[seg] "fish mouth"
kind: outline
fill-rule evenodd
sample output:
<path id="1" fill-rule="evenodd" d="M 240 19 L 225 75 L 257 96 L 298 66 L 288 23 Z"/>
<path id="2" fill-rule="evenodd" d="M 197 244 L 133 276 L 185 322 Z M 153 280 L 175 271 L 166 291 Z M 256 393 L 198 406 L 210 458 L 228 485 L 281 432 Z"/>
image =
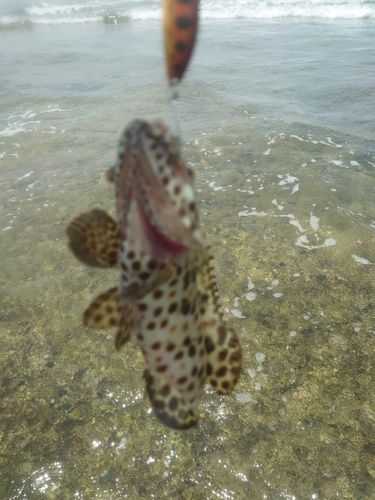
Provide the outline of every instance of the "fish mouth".
<path id="1" fill-rule="evenodd" d="M 127 233 L 122 236 L 131 239 L 133 245 L 138 246 L 140 250 L 159 260 L 166 260 L 189 250 L 202 250 L 203 244 L 197 221 L 188 217 L 184 219 L 177 207 L 175 196 L 181 193 L 185 185 L 189 183 L 187 168 L 180 158 L 178 148 L 169 135 L 165 126 L 156 121 L 152 124 L 140 121 L 133 124 L 133 137 L 130 129 L 128 142 L 117 179 L 117 208 L 120 225 Z M 172 178 L 179 188 L 176 194 L 164 187 Z M 157 150 L 164 151 L 164 156 L 169 163 L 161 164 Z M 159 172 L 160 168 L 164 171 L 163 176 Z M 167 179 L 167 165 L 170 173 Z"/>
<path id="2" fill-rule="evenodd" d="M 149 255 L 158 260 L 168 260 L 183 253 L 188 250 L 188 247 L 177 241 L 175 241 L 169 238 L 162 232 L 158 230 L 158 228 L 154 227 L 146 213 L 143 205 L 141 201 L 137 201 L 138 213 L 142 228 L 139 228 L 143 234 L 143 238 L 139 239 L 142 243 L 143 248 Z"/>

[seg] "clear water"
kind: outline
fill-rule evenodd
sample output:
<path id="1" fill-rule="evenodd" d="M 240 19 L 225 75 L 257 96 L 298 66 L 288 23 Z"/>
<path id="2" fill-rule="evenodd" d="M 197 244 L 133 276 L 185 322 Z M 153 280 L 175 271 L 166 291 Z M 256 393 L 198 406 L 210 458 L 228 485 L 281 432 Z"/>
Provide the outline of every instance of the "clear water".
<path id="1" fill-rule="evenodd" d="M 142 371 L 145 364 L 135 342 L 116 354 L 111 333 L 86 330 L 81 323 L 82 312 L 93 297 L 116 283 L 116 273 L 85 268 L 68 252 L 64 231 L 71 217 L 98 206 L 114 214 L 114 194 L 104 178 L 104 170 L 113 163 L 120 132 L 133 117 L 160 117 L 175 127 L 168 101 L 159 19 L 116 22 L 54 22 L 58 2 L 38 5 L 50 10 L 48 23 L 31 20 L 26 1 L 16 11 L 5 3 L 1 15 L 10 17 L 0 33 L 1 72 L 0 77 L 0 336 L 0 497 L 6 499 L 72 498 L 291 499 L 371 499 L 375 496 L 374 425 L 375 421 L 374 376 L 375 170 L 374 109 L 375 85 L 375 25 L 370 15 L 365 19 L 335 20 L 291 17 L 287 19 L 203 19 L 195 56 L 182 86 L 178 109 L 185 158 L 196 168 L 196 192 L 207 243 L 211 244 L 226 319 L 239 333 L 245 354 L 243 373 L 232 397 L 219 397 L 209 390 L 197 406 L 199 427 L 180 433 L 162 427 L 153 417 L 143 395 Z M 133 2 L 145 15 L 157 2 Z M 103 4 L 90 2 L 90 9 L 103 9 Z M 123 8 L 111 6 L 118 20 Z M 202 1 L 203 15 L 212 4 Z M 247 1 L 234 6 L 250 7 Z"/>

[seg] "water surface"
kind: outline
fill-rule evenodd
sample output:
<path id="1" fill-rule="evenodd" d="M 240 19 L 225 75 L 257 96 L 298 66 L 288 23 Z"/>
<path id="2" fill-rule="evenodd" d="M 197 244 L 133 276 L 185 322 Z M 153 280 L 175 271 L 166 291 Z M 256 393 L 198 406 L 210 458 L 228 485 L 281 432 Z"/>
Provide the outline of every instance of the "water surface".
<path id="1" fill-rule="evenodd" d="M 244 351 L 243 372 L 233 395 L 221 398 L 209 389 L 197 406 L 199 426 L 179 433 L 158 424 L 142 394 L 144 361 L 134 341 L 116 354 L 112 332 L 97 332 L 83 328 L 81 314 L 92 298 L 117 283 L 116 272 L 85 268 L 68 252 L 64 230 L 71 217 L 97 206 L 114 214 L 114 195 L 103 174 L 114 161 L 119 134 L 130 119 L 161 117 L 174 126 L 173 112 L 168 108 L 159 21 L 43 26 L 1 31 L 0 120 L 0 209 L 1 301 L 0 498 L 8 499 L 72 498 L 291 499 L 371 499 L 375 496 L 374 303 L 375 244 L 374 37 L 373 21 L 279 20 L 227 20 L 202 21 L 198 49 L 181 91 L 179 110 L 184 156 L 196 170 L 196 194 L 207 243 L 211 244 L 225 318 L 238 331 Z"/>

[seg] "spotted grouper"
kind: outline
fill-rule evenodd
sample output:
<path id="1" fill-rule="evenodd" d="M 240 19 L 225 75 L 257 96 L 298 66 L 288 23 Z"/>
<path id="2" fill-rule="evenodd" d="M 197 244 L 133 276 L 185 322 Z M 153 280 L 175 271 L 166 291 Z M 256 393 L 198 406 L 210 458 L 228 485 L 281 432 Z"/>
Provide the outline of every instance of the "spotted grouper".
<path id="1" fill-rule="evenodd" d="M 200 397 L 206 381 L 220 394 L 230 394 L 240 374 L 242 361 L 241 348 L 235 332 L 225 324 L 219 308 L 217 287 L 213 278 L 212 259 L 204 245 L 192 185 L 192 172 L 181 159 L 178 140 L 170 135 L 165 125 L 158 121 L 150 123 L 136 119 L 124 131 L 119 145 L 117 164 L 107 173 L 107 178 L 116 184 L 117 222 L 101 210 L 95 209 L 72 220 L 67 229 L 71 251 L 85 264 L 98 267 L 117 267 L 120 273 L 120 284 L 97 297 L 84 312 L 84 324 L 89 327 L 103 329 L 117 326 L 116 349 L 128 342 L 134 332 L 146 362 L 144 374 L 146 389 L 155 415 L 163 424 L 178 429 L 193 427 L 198 421 L 191 404 Z"/>

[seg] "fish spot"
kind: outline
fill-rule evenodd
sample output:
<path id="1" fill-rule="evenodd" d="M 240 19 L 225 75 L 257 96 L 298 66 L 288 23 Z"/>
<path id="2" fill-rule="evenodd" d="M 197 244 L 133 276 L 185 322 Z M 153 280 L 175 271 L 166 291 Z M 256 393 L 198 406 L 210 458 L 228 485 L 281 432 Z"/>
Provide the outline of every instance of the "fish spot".
<path id="1" fill-rule="evenodd" d="M 182 267 L 181 266 L 177 266 L 176 269 L 176 273 L 178 277 L 180 275 L 182 271 Z"/>
<path id="2" fill-rule="evenodd" d="M 99 306 L 102 305 L 98 302 L 93 302 L 91 306 L 93 309 L 97 309 L 101 307 Z"/>
<path id="3" fill-rule="evenodd" d="M 203 294 L 201 297 L 201 301 L 203 302 L 207 302 L 209 298 L 209 295 L 207 294 Z"/>
<path id="4" fill-rule="evenodd" d="M 115 326 L 117 325 L 117 321 L 116 318 L 112 317 L 111 319 L 110 317 L 109 323 L 111 326 Z"/>
<path id="5" fill-rule="evenodd" d="M 160 349 L 161 345 L 161 343 L 160 342 L 156 342 L 152 344 L 151 347 L 153 350 L 157 350 Z"/>
<path id="6" fill-rule="evenodd" d="M 226 381 L 225 381 L 221 384 L 223 388 L 223 389 L 228 390 L 229 390 L 231 386 L 230 382 Z"/>
<path id="7" fill-rule="evenodd" d="M 227 368 L 224 366 L 220 368 L 216 371 L 215 375 L 218 377 L 224 377 L 227 371 Z"/>
<path id="8" fill-rule="evenodd" d="M 228 350 L 227 349 L 223 349 L 218 355 L 218 359 L 221 361 L 224 361 L 227 356 L 228 352 Z"/>
<path id="9" fill-rule="evenodd" d="M 191 340 L 189 335 L 188 337 L 185 338 L 183 344 L 185 346 L 189 346 L 191 344 Z"/>
<path id="10" fill-rule="evenodd" d="M 155 270 L 157 268 L 158 264 L 156 259 L 151 259 L 148 263 L 147 267 L 151 270 Z"/>
<path id="11" fill-rule="evenodd" d="M 94 321 L 97 323 L 101 322 L 103 320 L 103 316 L 100 314 L 96 314 L 98 315 L 94 316 Z"/>
<path id="12" fill-rule="evenodd" d="M 173 287 L 174 286 L 178 283 L 178 279 L 176 278 L 174 278 L 169 284 L 169 286 Z"/>
<path id="13" fill-rule="evenodd" d="M 155 316 L 153 317 L 157 317 L 162 313 L 163 309 L 162 307 L 157 307 L 154 311 L 153 315 Z"/>
<path id="14" fill-rule="evenodd" d="M 128 259 L 132 259 L 136 256 L 135 255 L 134 251 L 129 251 L 127 255 Z"/>
<path id="15" fill-rule="evenodd" d="M 169 299 L 172 299 L 176 296 L 177 292 L 178 291 L 174 290 L 170 292 L 168 296 Z"/>
<path id="16" fill-rule="evenodd" d="M 187 377 L 185 376 L 183 376 L 181 377 L 177 380 L 178 385 L 179 384 L 185 384 L 187 381 Z"/>
<path id="17" fill-rule="evenodd" d="M 194 366 L 192 370 L 191 374 L 193 377 L 197 375 L 195 374 L 197 374 L 198 370 L 197 366 Z"/>
<path id="18" fill-rule="evenodd" d="M 211 380 L 210 382 L 213 387 L 217 387 L 217 381 L 215 380 Z"/>
<path id="19" fill-rule="evenodd" d="M 133 261 L 132 268 L 133 270 L 138 271 L 141 267 L 141 265 L 139 261 L 135 261 L 134 263 Z"/>
<path id="20" fill-rule="evenodd" d="M 162 183 L 165 187 L 169 182 L 169 179 L 166 175 L 164 178 L 163 176 Z"/>
<path id="21" fill-rule="evenodd" d="M 189 349 L 188 354 L 190 357 L 194 357 L 196 353 L 196 349 L 194 345 L 190 345 Z"/>
<path id="22" fill-rule="evenodd" d="M 194 382 L 192 382 L 192 384 L 191 382 L 187 388 L 187 391 L 190 392 L 194 390 L 195 386 Z"/>
<path id="23" fill-rule="evenodd" d="M 194 212 L 195 210 L 195 204 L 194 202 L 190 202 L 189 205 L 189 207 L 190 211 Z"/>
<path id="24" fill-rule="evenodd" d="M 190 302 L 185 298 L 182 299 L 181 308 L 181 313 L 184 315 L 188 315 L 190 311 Z"/>
<path id="25" fill-rule="evenodd" d="M 205 341 L 205 345 L 207 354 L 210 354 L 215 348 L 215 347 L 211 339 L 212 338 L 206 337 Z"/>
<path id="26" fill-rule="evenodd" d="M 160 290 L 156 290 L 153 294 L 153 298 L 156 299 L 160 299 L 158 298 L 162 297 L 163 293 L 163 291 L 159 289 Z"/>
<path id="27" fill-rule="evenodd" d="M 184 354 L 183 351 L 179 351 L 175 356 L 174 358 L 175 360 L 179 360 L 183 358 Z"/>
<path id="28" fill-rule="evenodd" d="M 169 321 L 168 319 L 164 319 L 161 323 L 161 328 L 165 328 L 167 325 Z"/>
<path id="29" fill-rule="evenodd" d="M 167 352 L 171 352 L 172 351 L 176 348 L 175 344 L 171 343 L 169 343 L 166 348 Z"/>
<path id="30" fill-rule="evenodd" d="M 156 322 L 150 322 L 149 324 L 148 322 L 147 328 L 148 330 L 152 330 L 155 329 L 156 324 L 154 323 Z"/>
<path id="31" fill-rule="evenodd" d="M 182 328 L 182 330 L 185 334 L 189 329 L 189 323 L 187 322 L 185 322 Z"/>
<path id="32" fill-rule="evenodd" d="M 110 314 L 112 313 L 114 309 L 113 308 L 111 305 L 107 305 L 106 310 L 107 313 Z"/>
<path id="33" fill-rule="evenodd" d="M 142 333 L 138 333 L 137 336 L 137 338 L 141 341 L 145 340 L 144 339 L 144 337 Z"/>
<path id="34" fill-rule="evenodd" d="M 224 325 L 220 325 L 218 328 L 218 336 L 219 334 L 218 340 L 218 344 L 220 345 L 224 344 L 224 343 L 226 339 L 227 333 L 227 329 Z"/>
<path id="35" fill-rule="evenodd" d="M 234 334 L 230 339 L 228 343 L 228 346 L 231 348 L 236 348 L 239 343 L 238 339 Z"/>
<path id="36" fill-rule="evenodd" d="M 235 352 L 231 354 L 230 358 L 230 362 L 232 363 L 236 363 L 240 361 L 241 359 L 241 353 L 239 352 Z"/>
<path id="37" fill-rule="evenodd" d="M 191 19 L 185 16 L 180 16 L 176 18 L 175 23 L 178 28 L 183 29 L 188 29 L 191 25 Z"/>
<path id="38" fill-rule="evenodd" d="M 150 276 L 150 273 L 146 272 L 143 272 L 139 274 L 139 276 L 142 280 L 146 281 Z"/>
<path id="39" fill-rule="evenodd" d="M 185 208 L 180 208 L 179 213 L 178 211 L 178 215 L 181 217 L 184 217 L 186 214 L 185 210 L 183 209 Z"/>
<path id="40" fill-rule="evenodd" d="M 168 311 L 169 311 L 170 314 L 174 313 L 177 309 L 178 308 L 178 304 L 175 302 L 173 302 L 169 307 Z"/>
<path id="41" fill-rule="evenodd" d="M 156 369 L 156 370 L 158 373 L 162 373 L 166 371 L 168 369 L 168 365 L 160 365 L 162 366 L 158 366 Z"/>
<path id="42" fill-rule="evenodd" d="M 175 49 L 179 52 L 183 52 L 188 49 L 188 44 L 182 41 L 179 41 L 175 43 Z M 176 194 L 178 194 L 177 192 Z"/>
<path id="43" fill-rule="evenodd" d="M 169 330 L 170 333 L 174 333 L 176 331 L 177 327 L 176 325 L 172 325 Z"/>
<path id="44" fill-rule="evenodd" d="M 200 350 L 199 357 L 202 358 L 204 357 L 206 353 L 205 349 L 201 348 L 203 349 Z"/>
<path id="45" fill-rule="evenodd" d="M 165 397 L 169 395 L 171 390 L 171 389 L 170 385 L 166 384 L 160 391 L 160 394 Z"/>
<path id="46" fill-rule="evenodd" d="M 198 378 L 201 378 L 203 375 L 205 370 L 205 366 L 202 366 L 199 371 L 198 374 Z"/>
<path id="47" fill-rule="evenodd" d="M 138 309 L 141 311 L 146 311 L 148 307 L 146 303 L 139 303 L 138 305 Z"/>
<path id="48" fill-rule="evenodd" d="M 213 370 L 213 368 L 211 364 L 209 363 L 207 363 L 206 372 L 207 370 L 207 375 L 210 376 L 212 374 Z"/>
<path id="49" fill-rule="evenodd" d="M 169 402 L 169 408 L 171 411 L 175 411 L 177 409 L 178 405 L 178 401 L 177 397 L 172 397 L 170 401 Z"/>

